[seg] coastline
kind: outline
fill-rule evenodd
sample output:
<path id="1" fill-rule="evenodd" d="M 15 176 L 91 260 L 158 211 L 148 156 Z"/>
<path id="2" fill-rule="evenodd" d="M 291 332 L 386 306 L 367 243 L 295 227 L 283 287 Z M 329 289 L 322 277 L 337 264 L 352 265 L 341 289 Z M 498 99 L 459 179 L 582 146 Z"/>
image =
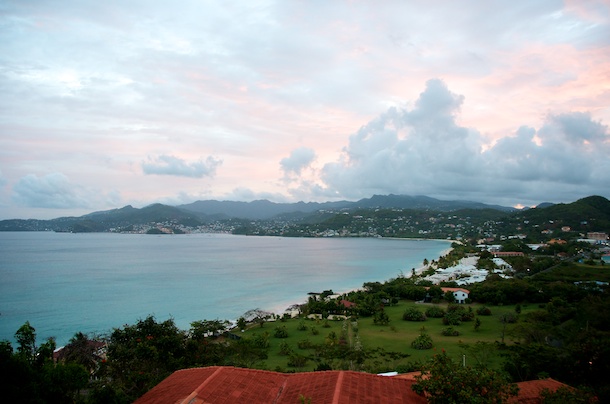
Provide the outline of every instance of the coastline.
<path id="1" fill-rule="evenodd" d="M 296 299 L 286 303 L 275 303 L 269 310 L 261 309 L 273 314 L 281 316 L 288 311 L 290 307 L 307 303 L 307 296 L 301 302 L 297 303 Z M 409 238 L 383 237 L 383 239 L 421 241 L 440 241 L 453 243 L 458 241 L 454 240 L 440 239 L 429 239 L 419 238 L 415 239 Z M 353 288 L 337 292 L 333 290 L 334 295 L 342 295 L 361 290 L 362 286 L 357 288 Z M 453 247 L 449 247 L 441 252 L 437 258 L 428 259 L 430 260 L 428 261 L 437 260 L 453 251 Z M 422 265 L 413 269 L 416 276 L 420 275 L 430 267 Z M 413 271 L 407 271 L 402 275 L 406 278 L 409 278 L 413 276 Z M 379 282 L 385 282 L 393 278 L 383 280 L 379 280 Z M 229 320 L 236 324 L 237 319 L 233 320 Z"/>
<path id="2" fill-rule="evenodd" d="M 0 273 L 7 281 L 0 285 L 0 302 L 3 308 L 0 337 L 13 341 L 15 331 L 27 320 L 34 326 L 40 341 L 53 336 L 59 345 L 66 344 L 76 331 L 94 335 L 107 335 L 116 327 L 133 323 L 150 315 L 161 321 L 172 318 L 180 329 L 188 330 L 191 322 L 203 319 L 237 319 L 249 310 L 257 308 L 282 315 L 291 304 L 307 302 L 308 292 L 319 292 L 330 289 L 343 293 L 362 288 L 363 283 L 382 281 L 402 276 L 410 276 L 412 267 L 421 267 L 422 260 L 435 258 L 447 249 L 447 240 L 418 243 L 411 239 L 335 238 L 320 239 L 310 238 L 240 237 L 203 234 L 186 237 L 138 237 L 102 233 L 82 234 L 42 232 L 0 234 Z"/>

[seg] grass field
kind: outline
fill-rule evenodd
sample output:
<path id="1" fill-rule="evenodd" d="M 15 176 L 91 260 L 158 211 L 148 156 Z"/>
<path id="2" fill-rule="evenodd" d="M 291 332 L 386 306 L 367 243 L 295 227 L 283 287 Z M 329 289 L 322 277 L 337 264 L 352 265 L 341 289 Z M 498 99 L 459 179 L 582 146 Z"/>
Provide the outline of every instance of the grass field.
<path id="1" fill-rule="evenodd" d="M 407 308 L 414 306 L 424 312 L 431 304 L 400 301 L 397 305 L 384 308 L 390 319 L 388 326 L 374 325 L 372 317 L 357 319 L 357 334 L 363 347 L 372 349 L 379 347 L 388 351 L 399 352 L 410 356 L 405 359 L 398 359 L 385 362 L 369 363 L 367 368 L 376 371 L 393 371 L 398 365 L 425 360 L 443 349 L 454 359 L 460 361 L 464 359 L 462 355 L 466 354 L 466 361 L 470 364 L 482 359 L 491 366 L 499 365 L 499 358 L 494 354 L 483 349 L 476 352 L 466 352 L 461 344 L 473 345 L 479 341 L 492 343 L 501 342 L 504 325 L 499 319 L 504 313 L 515 313 L 515 306 L 500 306 L 490 307 L 492 315 L 488 316 L 477 316 L 481 322 L 479 329 L 475 330 L 473 321 L 463 322 L 454 328 L 460 332 L 460 336 L 442 336 L 441 331 L 446 327 L 440 318 L 430 318 L 422 322 L 403 321 L 401 316 Z M 293 351 L 301 355 L 311 355 L 313 351 L 297 348 L 298 341 L 308 340 L 314 344 L 323 344 L 330 332 L 340 335 L 344 321 L 328 321 L 297 318 L 285 321 L 269 322 L 262 327 L 256 326 L 245 331 L 242 335 L 249 338 L 256 333 L 268 332 L 270 345 L 269 356 L 260 367 L 272 370 L 299 371 L 312 371 L 316 366 L 316 362 L 310 359 L 306 366 L 296 368 L 288 366 L 288 357 L 280 354 L 280 344 L 285 341 Z M 433 339 L 434 349 L 418 350 L 411 347 L 411 343 L 421 332 L 423 326 L 426 333 Z M 277 326 L 285 326 L 288 332 L 288 338 L 274 338 L 274 331 Z M 506 324 L 504 343 L 510 344 L 511 340 L 509 336 L 514 324 Z M 522 305 L 521 316 L 532 310 L 538 309 L 536 305 Z M 471 307 L 474 312 L 482 305 L 470 304 L 465 308 Z M 299 324 L 303 322 L 307 325 L 307 330 L 298 330 Z M 447 304 L 439 304 L 442 308 L 446 309 Z M 314 335 L 313 329 L 317 330 L 318 334 Z"/>

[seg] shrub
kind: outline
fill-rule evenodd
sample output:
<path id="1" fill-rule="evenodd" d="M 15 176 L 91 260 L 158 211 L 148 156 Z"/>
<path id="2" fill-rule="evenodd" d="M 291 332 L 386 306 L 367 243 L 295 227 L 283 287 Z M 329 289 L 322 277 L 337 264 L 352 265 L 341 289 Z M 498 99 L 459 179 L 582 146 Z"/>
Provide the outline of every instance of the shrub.
<path id="1" fill-rule="evenodd" d="M 286 326 L 277 326 L 279 327 L 275 327 L 274 333 L 274 337 L 277 338 L 287 338 L 288 336 L 288 332 Z"/>
<path id="2" fill-rule="evenodd" d="M 318 331 L 317 327 L 311 327 L 311 334 L 314 335 L 318 335 L 319 333 L 319 329 Z"/>
<path id="3" fill-rule="evenodd" d="M 488 307 L 484 306 L 477 309 L 476 312 L 478 315 L 485 316 L 489 316 L 492 314 L 490 309 Z"/>
<path id="4" fill-rule="evenodd" d="M 297 368 L 304 367 L 307 363 L 308 359 L 306 356 L 298 354 L 294 354 L 290 355 L 289 358 L 287 365 L 290 367 L 299 367 Z"/>
<path id="5" fill-rule="evenodd" d="M 261 348 L 267 348 L 269 347 L 269 343 L 268 339 L 269 333 L 265 332 L 261 334 L 254 334 L 252 337 L 252 341 L 255 346 Z"/>
<path id="6" fill-rule="evenodd" d="M 378 311 L 374 314 L 373 321 L 375 325 L 388 325 L 390 321 L 390 319 L 386 312 L 383 309 Z"/>
<path id="7" fill-rule="evenodd" d="M 425 314 L 418 309 L 414 307 L 409 307 L 403 314 L 403 320 L 410 321 L 424 321 L 427 319 Z"/>
<path id="8" fill-rule="evenodd" d="M 453 311 L 455 312 L 447 312 L 443 318 L 442 321 L 444 325 L 452 326 L 456 326 L 461 324 L 461 317 L 460 313 Z"/>
<path id="9" fill-rule="evenodd" d="M 411 347 L 415 349 L 420 350 L 430 349 L 433 347 L 433 343 L 432 339 L 428 334 L 424 333 L 422 333 L 411 343 Z"/>
<path id="10" fill-rule="evenodd" d="M 445 314 L 445 310 L 438 306 L 431 306 L 426 310 L 425 314 L 427 317 L 436 318 L 442 318 Z"/>
<path id="11" fill-rule="evenodd" d="M 501 322 L 506 323 L 512 324 L 517 322 L 518 318 L 514 313 L 506 313 L 501 316 L 500 319 Z"/>
<path id="12" fill-rule="evenodd" d="M 282 341 L 279 346 L 279 355 L 286 356 L 284 355 L 289 355 L 292 351 L 292 350 L 287 342 L 283 341 Z"/>
<path id="13" fill-rule="evenodd" d="M 309 349 L 313 347 L 313 345 L 309 339 L 305 339 L 297 342 L 297 347 L 300 349 Z"/>
<path id="14" fill-rule="evenodd" d="M 297 330 L 302 331 L 306 331 L 308 328 L 304 320 L 301 320 L 298 325 L 297 328 Z"/>
<path id="15" fill-rule="evenodd" d="M 464 322 L 473 320 L 475 316 L 475 314 L 471 307 L 469 307 L 468 310 L 463 310 L 461 313 L 461 321 L 465 321 Z"/>
<path id="16" fill-rule="evenodd" d="M 444 336 L 459 336 L 460 334 L 460 332 L 452 327 L 451 326 L 442 330 L 441 334 Z"/>

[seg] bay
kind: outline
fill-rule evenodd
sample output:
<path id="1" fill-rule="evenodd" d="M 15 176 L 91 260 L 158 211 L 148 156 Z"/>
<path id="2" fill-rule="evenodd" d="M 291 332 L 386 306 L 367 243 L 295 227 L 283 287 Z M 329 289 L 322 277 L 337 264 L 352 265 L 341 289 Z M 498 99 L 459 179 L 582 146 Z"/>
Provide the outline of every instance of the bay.
<path id="1" fill-rule="evenodd" d="M 409 276 L 412 268 L 420 267 L 424 258 L 435 259 L 451 246 L 445 241 L 365 238 L 298 238 L 254 237 L 220 234 L 152 235 L 99 233 L 82 234 L 43 232 L 0 232 L 0 340 L 13 341 L 15 331 L 27 320 L 36 330 L 39 343 L 49 337 L 55 337 L 59 346 L 65 344 L 77 332 L 107 334 L 113 329 L 153 314 L 159 322 L 172 318 L 181 329 L 188 329 L 191 322 L 204 319 L 235 319 L 248 310 L 257 308 L 281 314 L 290 304 L 306 302 L 308 293 L 332 289 L 336 293 L 361 288 L 364 282 L 384 281 L 402 274 Z"/>

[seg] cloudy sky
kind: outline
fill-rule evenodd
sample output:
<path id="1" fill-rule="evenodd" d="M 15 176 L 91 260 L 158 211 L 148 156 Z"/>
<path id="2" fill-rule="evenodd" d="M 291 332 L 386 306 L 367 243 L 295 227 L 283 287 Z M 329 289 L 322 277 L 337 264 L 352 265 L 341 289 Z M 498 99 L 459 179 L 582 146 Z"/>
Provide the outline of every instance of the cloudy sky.
<path id="1" fill-rule="evenodd" d="M 377 194 L 426 195 L 442 199 L 463 199 L 514 206 L 551 202 L 570 202 L 587 195 L 610 195 L 610 0 L 418 1 L 278 1 L 45 0 L 0 0 L 0 218 L 52 218 L 132 205 L 138 208 L 156 202 L 179 204 L 201 199 L 296 201 L 355 200 Z"/>

